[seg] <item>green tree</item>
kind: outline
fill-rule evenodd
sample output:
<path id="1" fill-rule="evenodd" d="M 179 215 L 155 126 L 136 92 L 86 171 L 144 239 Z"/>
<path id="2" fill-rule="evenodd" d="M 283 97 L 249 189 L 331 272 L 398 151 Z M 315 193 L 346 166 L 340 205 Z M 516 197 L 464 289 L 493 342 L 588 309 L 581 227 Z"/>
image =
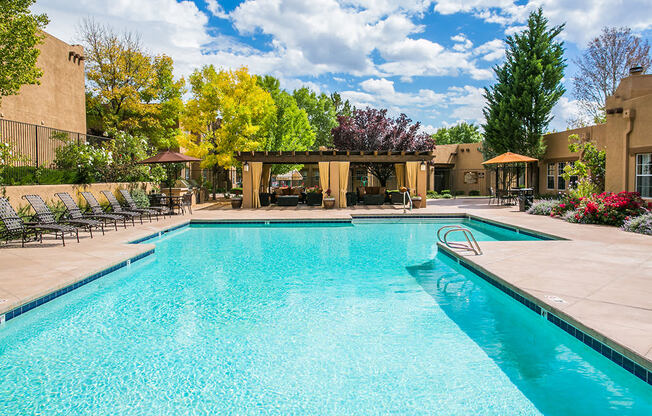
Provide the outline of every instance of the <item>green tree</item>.
<path id="1" fill-rule="evenodd" d="M 215 174 L 219 167 L 227 169 L 237 165 L 233 155 L 235 151 L 264 150 L 270 139 L 270 128 L 273 124 L 276 113 L 276 108 L 271 95 L 257 83 L 258 77 L 250 74 L 245 66 L 233 71 L 222 70 L 218 71 L 210 64 L 193 72 L 189 79 L 191 87 L 192 97 L 187 103 L 182 120 L 183 129 L 190 133 L 180 136 L 179 142 L 192 155 L 203 159 L 202 168 L 212 168 Z"/>
<path id="2" fill-rule="evenodd" d="M 137 34 L 132 33 L 116 34 L 110 27 L 102 26 L 91 20 L 86 20 L 80 28 L 86 53 L 87 100 L 87 117 L 89 128 L 99 133 L 113 129 L 124 131 L 134 135 L 143 135 L 148 137 L 152 145 L 160 148 L 174 147 L 179 133 L 178 124 L 183 107 L 184 79 L 175 80 L 173 74 L 173 59 L 164 55 L 152 56 L 146 53 Z"/>
<path id="3" fill-rule="evenodd" d="M 332 147 L 332 139 L 331 130 L 338 125 L 336 115 L 337 117 L 335 106 L 331 98 L 323 93 L 318 95 L 307 87 L 303 87 L 293 92 L 293 96 L 297 103 L 298 107 L 306 111 L 311 126 L 316 136 L 314 144 L 314 148 L 325 147 Z"/>
<path id="4" fill-rule="evenodd" d="M 38 84 L 43 71 L 36 64 L 40 51 L 37 47 L 42 41 L 44 34 L 40 31 L 50 22 L 45 14 L 32 14 L 29 8 L 36 0 L 1 0 L 0 5 L 0 102 L 3 96 L 13 95 L 17 93 L 22 85 Z"/>
<path id="5" fill-rule="evenodd" d="M 606 151 L 597 147 L 592 141 L 581 139 L 578 135 L 574 134 L 569 136 L 569 150 L 574 153 L 578 153 L 580 159 L 571 164 L 566 165 L 562 176 L 567 182 L 571 182 L 571 177 L 577 177 L 578 181 L 574 186 L 584 193 L 579 196 L 588 197 L 593 193 L 602 191 L 604 188 L 604 184 L 606 168 Z"/>
<path id="6" fill-rule="evenodd" d="M 350 104 L 349 100 L 343 100 L 340 94 L 336 92 L 331 94 L 330 98 L 333 104 L 335 110 L 336 116 L 342 116 L 351 117 L 356 108 Z"/>
<path id="7" fill-rule="evenodd" d="M 485 96 L 487 103 L 483 111 L 486 121 L 483 126 L 485 133 L 485 144 L 483 148 L 486 157 L 510 151 L 534 157 L 540 157 L 545 150 L 542 141 L 542 136 L 552 119 L 551 110 L 566 90 L 561 83 L 566 65 L 563 57 L 564 51 L 563 42 L 555 40 L 563 30 L 564 24 L 550 28 L 541 8 L 529 15 L 527 28 L 519 34 L 507 37 L 506 59 L 503 65 L 494 68 L 497 80 L 496 84 L 489 88 L 485 88 Z"/>
<path id="8" fill-rule="evenodd" d="M 463 122 L 459 124 L 451 127 L 443 127 L 437 130 L 437 132 L 432 136 L 436 145 L 445 144 L 475 143 L 482 141 L 482 135 L 479 130 L 479 127 L 472 123 Z"/>

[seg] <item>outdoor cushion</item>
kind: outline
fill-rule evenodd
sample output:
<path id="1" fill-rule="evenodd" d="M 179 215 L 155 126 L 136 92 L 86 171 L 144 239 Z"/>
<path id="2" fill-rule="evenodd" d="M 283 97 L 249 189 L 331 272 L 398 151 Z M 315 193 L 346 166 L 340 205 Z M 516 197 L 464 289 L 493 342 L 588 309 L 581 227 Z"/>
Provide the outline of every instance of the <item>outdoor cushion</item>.
<path id="1" fill-rule="evenodd" d="M 299 201 L 299 197 L 296 195 L 283 195 L 277 197 L 277 205 L 280 206 L 297 206 Z"/>
<path id="2" fill-rule="evenodd" d="M 384 203 L 385 199 L 385 195 L 383 194 L 366 194 L 363 199 L 365 205 L 381 205 Z"/>

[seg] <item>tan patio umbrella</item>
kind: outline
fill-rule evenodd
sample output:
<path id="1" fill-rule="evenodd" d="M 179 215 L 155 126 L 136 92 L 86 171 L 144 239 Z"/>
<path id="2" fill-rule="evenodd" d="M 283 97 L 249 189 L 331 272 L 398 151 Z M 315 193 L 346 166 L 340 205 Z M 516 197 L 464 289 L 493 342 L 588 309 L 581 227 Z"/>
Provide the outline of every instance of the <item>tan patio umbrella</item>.
<path id="1" fill-rule="evenodd" d="M 278 181 L 284 180 L 282 181 L 290 181 L 290 187 L 292 187 L 292 182 L 295 181 L 299 181 L 303 180 L 303 176 L 297 170 L 293 170 L 293 171 L 282 174 L 275 176 Z"/>
<path id="2" fill-rule="evenodd" d="M 504 170 L 507 165 L 525 163 L 531 163 L 536 162 L 539 160 L 534 158 L 518 154 L 511 152 L 507 152 L 486 161 L 481 164 L 486 165 L 495 165 L 503 170 L 503 179 L 504 177 Z M 498 170 L 496 173 L 496 192 L 499 188 Z M 517 172 L 517 179 L 518 177 L 518 170 Z"/>
<path id="3" fill-rule="evenodd" d="M 156 155 L 138 162 L 138 164 L 167 164 L 171 166 L 176 163 L 183 163 L 197 161 L 201 161 L 202 159 L 197 158 L 189 156 L 176 152 L 169 150 L 159 152 L 157 155 Z M 166 169 L 168 172 L 168 176 L 172 176 L 171 174 L 178 176 L 179 172 L 174 171 L 173 173 L 171 169 Z M 169 191 L 169 196 L 171 197 L 172 178 L 168 177 L 169 183 L 170 184 Z M 177 180 L 176 176 L 174 179 Z"/>

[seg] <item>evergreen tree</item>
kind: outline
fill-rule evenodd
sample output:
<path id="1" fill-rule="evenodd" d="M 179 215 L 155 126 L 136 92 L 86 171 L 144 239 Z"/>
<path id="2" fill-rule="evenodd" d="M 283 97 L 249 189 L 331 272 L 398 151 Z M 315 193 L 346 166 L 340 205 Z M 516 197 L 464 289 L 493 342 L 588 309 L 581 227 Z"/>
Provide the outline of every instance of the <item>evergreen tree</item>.
<path id="1" fill-rule="evenodd" d="M 437 132 L 431 136 L 437 145 L 468 143 L 474 143 L 482 141 L 482 135 L 479 130 L 479 127 L 472 123 L 463 122 L 451 127 L 443 127 L 437 130 Z"/>
<path id="2" fill-rule="evenodd" d="M 555 40 L 563 30 L 564 25 L 548 28 L 548 20 L 543 15 L 542 8 L 529 15 L 527 27 L 522 33 L 507 37 L 506 59 L 503 65 L 494 68 L 497 80 L 497 84 L 485 89 L 486 106 L 483 111 L 486 121 L 483 126 L 485 133 L 485 142 L 484 146 L 485 158 L 509 151 L 539 158 L 545 150 L 541 138 L 552 119 L 551 111 L 565 91 L 561 83 L 565 66 L 563 42 Z"/>

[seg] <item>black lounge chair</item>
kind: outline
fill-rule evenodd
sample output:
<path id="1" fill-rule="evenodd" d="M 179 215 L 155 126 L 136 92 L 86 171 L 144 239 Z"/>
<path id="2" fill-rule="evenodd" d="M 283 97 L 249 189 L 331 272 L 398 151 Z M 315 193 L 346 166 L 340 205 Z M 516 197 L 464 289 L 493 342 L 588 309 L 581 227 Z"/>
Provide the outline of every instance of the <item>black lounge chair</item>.
<path id="1" fill-rule="evenodd" d="M 142 220 L 144 213 L 139 212 L 124 210 L 115 196 L 111 191 L 106 191 L 101 191 L 102 193 L 108 201 L 111 207 L 111 212 L 120 215 L 124 215 L 132 219 L 132 223 L 134 222 L 134 218 L 138 217 L 142 225 L 144 220 Z M 151 215 L 149 215 L 149 219 L 151 223 Z"/>
<path id="2" fill-rule="evenodd" d="M 116 232 L 117 230 L 117 225 L 118 221 L 122 221 L 125 228 L 126 228 L 126 218 L 123 216 L 103 213 L 99 214 L 86 214 L 85 215 L 69 193 L 64 192 L 55 194 L 63 203 L 66 209 L 66 213 L 68 218 L 76 220 L 85 219 L 93 219 L 100 220 L 104 222 L 113 222 Z"/>
<path id="3" fill-rule="evenodd" d="M 103 209 L 93 194 L 89 192 L 81 192 L 82 197 L 85 199 L 89 207 L 91 214 L 96 215 L 104 214 L 108 214 Z M 135 213 L 126 214 L 123 212 L 111 212 L 110 216 L 111 215 L 118 215 L 125 221 L 125 225 L 127 219 L 131 219 L 133 225 L 135 225 L 134 217 L 138 215 L 131 215 Z M 142 217 L 141 222 L 142 224 Z"/>
<path id="4" fill-rule="evenodd" d="M 54 215 L 40 195 L 23 195 L 23 198 L 27 200 L 36 214 L 35 217 L 41 224 L 57 224 Z M 59 222 L 63 225 L 69 225 L 78 228 L 86 229 L 89 233 L 91 238 L 93 238 L 92 229 L 94 228 L 98 228 L 102 230 L 102 234 L 104 235 L 104 223 L 99 221 L 90 219 L 76 219 L 64 218 Z"/>
<path id="5" fill-rule="evenodd" d="M 156 207 L 140 208 L 133 199 L 129 191 L 125 189 L 122 189 L 119 191 L 126 203 L 128 209 L 132 211 L 139 212 L 149 215 L 151 221 L 151 215 L 155 215 L 158 222 L 158 216 L 161 215 L 165 218 L 165 213 L 167 212 L 167 208 L 163 207 Z"/>
<path id="6" fill-rule="evenodd" d="M 0 220 L 4 225 L 4 229 L 0 233 L 3 239 L 9 240 L 17 240 L 20 236 L 21 246 L 24 247 L 26 241 L 42 241 L 43 232 L 53 232 L 56 238 L 61 234 L 63 247 L 65 244 L 65 232 L 75 233 L 79 243 L 78 230 L 70 226 L 55 224 L 44 224 L 33 222 L 24 222 L 9 203 L 8 199 L 4 197 L 0 199 Z M 35 239 L 27 238 L 33 234 Z"/>

